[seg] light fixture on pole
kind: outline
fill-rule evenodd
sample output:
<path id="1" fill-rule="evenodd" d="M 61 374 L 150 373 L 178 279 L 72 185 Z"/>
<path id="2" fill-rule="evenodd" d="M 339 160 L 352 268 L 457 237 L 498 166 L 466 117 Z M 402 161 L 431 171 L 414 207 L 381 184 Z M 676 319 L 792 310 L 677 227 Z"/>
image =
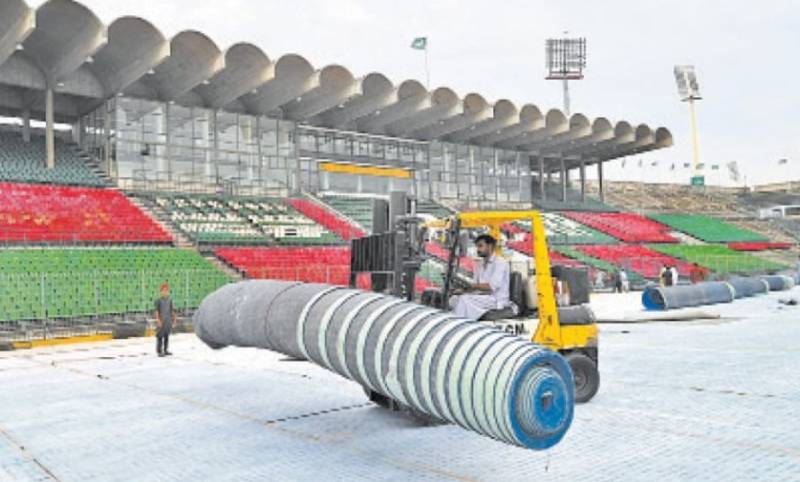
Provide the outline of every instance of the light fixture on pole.
<path id="1" fill-rule="evenodd" d="M 547 80 L 561 80 L 563 84 L 564 115 L 570 116 L 569 80 L 580 80 L 584 78 L 583 71 L 586 66 L 586 38 L 565 38 L 556 39 L 546 39 L 546 67 L 548 71 Z"/>
<path id="2" fill-rule="evenodd" d="M 693 168 L 693 174 L 691 180 L 691 185 L 704 185 L 704 177 L 700 172 L 699 145 L 696 115 L 694 103 L 702 98 L 700 94 L 696 73 L 693 65 L 678 65 L 674 67 L 674 73 L 679 95 L 682 102 L 687 102 L 689 107 L 690 117 L 690 124 L 692 140 Z"/>

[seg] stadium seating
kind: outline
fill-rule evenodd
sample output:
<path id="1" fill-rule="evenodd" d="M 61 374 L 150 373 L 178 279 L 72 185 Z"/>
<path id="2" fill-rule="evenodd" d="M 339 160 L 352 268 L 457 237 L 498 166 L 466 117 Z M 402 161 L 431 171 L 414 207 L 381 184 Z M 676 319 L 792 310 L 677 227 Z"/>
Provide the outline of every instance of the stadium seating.
<path id="1" fill-rule="evenodd" d="M 28 184 L 0 183 L 0 241 L 41 243 L 46 242 L 64 243 L 71 242 L 112 242 L 171 243 L 172 237 L 117 190 L 106 189 Z"/>
<path id="2" fill-rule="evenodd" d="M 418 278 L 419 277 L 427 281 L 431 286 L 439 286 L 443 285 L 445 272 L 444 267 L 439 263 L 430 260 L 426 260 L 421 265 Z"/>
<path id="3" fill-rule="evenodd" d="M 345 285 L 349 284 L 350 248 L 342 247 L 269 247 L 256 248 L 234 247 L 216 248 L 215 254 L 229 264 L 242 271 L 250 278 L 292 280 Z"/>
<path id="4" fill-rule="evenodd" d="M 567 211 L 571 210 L 582 211 L 612 212 L 617 210 L 616 209 L 594 197 L 587 195 L 585 197 L 585 201 L 581 201 L 579 191 L 572 188 L 567 188 L 567 198 L 565 202 L 561 200 L 562 193 L 560 185 L 556 184 L 546 184 L 546 200 L 538 199 L 538 195 L 534 195 L 533 203 L 539 208 L 543 210 L 556 211 Z"/>
<path id="5" fill-rule="evenodd" d="M 792 243 L 766 242 L 734 242 L 728 243 L 728 247 L 737 251 L 755 251 L 778 250 L 784 250 L 791 249 L 793 245 Z"/>
<path id="6" fill-rule="evenodd" d="M 348 286 L 350 274 L 350 247 L 316 247 L 312 248 L 290 247 L 265 247 L 253 248 L 237 247 L 216 248 L 215 254 L 233 267 L 242 271 L 250 278 L 287 280 Z M 415 279 L 415 291 L 421 292 L 426 288 L 441 285 L 441 278 L 436 278 L 434 264 L 423 265 L 423 275 Z M 371 283 L 369 275 L 363 272 L 356 279 L 357 285 L 360 289 L 369 290 Z"/>
<path id="7" fill-rule="evenodd" d="M 657 279 L 661 269 L 664 265 L 675 266 L 680 276 L 688 276 L 692 265 L 675 258 L 641 245 L 624 245 L 598 246 L 578 246 L 577 249 L 587 255 L 625 268 L 629 273 L 633 271 L 649 279 Z"/>
<path id="8" fill-rule="evenodd" d="M 168 214 L 169 218 L 179 229 L 198 242 L 212 244 L 266 244 L 273 240 L 279 244 L 294 245 L 322 245 L 339 244 L 341 240 L 279 199 L 259 198 L 250 198 L 216 195 L 160 194 L 141 194 L 142 197 L 148 198 Z"/>
<path id="9" fill-rule="evenodd" d="M 649 216 L 653 219 L 698 239 L 708 242 L 732 242 L 769 241 L 766 237 L 750 231 L 738 228 L 722 221 L 708 216 L 688 214 L 657 214 Z"/>
<path id="10" fill-rule="evenodd" d="M 427 253 L 445 262 L 449 259 L 449 252 L 445 247 L 438 243 L 433 241 L 425 244 L 425 249 Z M 474 273 L 476 268 L 476 263 L 474 259 L 466 256 L 462 256 L 459 261 L 459 267 L 463 270 L 470 273 Z"/>
<path id="11" fill-rule="evenodd" d="M 552 251 L 559 253 L 563 256 L 574 259 L 586 266 L 608 273 L 613 273 L 619 270 L 619 267 L 611 263 L 590 256 L 582 252 L 575 247 L 561 246 L 555 246 Z M 629 281 L 633 284 L 640 284 L 644 279 L 642 276 L 635 272 L 632 271 L 627 273 Z"/>
<path id="12" fill-rule="evenodd" d="M 103 186 L 107 183 L 97 176 L 71 147 L 56 137 L 55 144 L 55 165 L 53 169 L 47 169 L 46 164 L 45 140 L 43 136 L 32 135 L 30 142 L 25 142 L 19 133 L 0 131 L 0 180 L 20 182 L 43 183 L 95 186 Z"/>
<path id="13" fill-rule="evenodd" d="M 372 232 L 372 205 L 373 201 L 372 198 L 362 197 L 332 196 L 325 196 L 320 199 L 335 210 L 357 223 L 361 227 L 368 232 Z"/>
<path id="14" fill-rule="evenodd" d="M 341 218 L 334 212 L 309 199 L 299 198 L 287 200 L 293 208 L 307 217 L 313 220 L 328 230 L 334 233 L 346 241 L 365 236 L 365 231 L 362 229 Z"/>
<path id="15" fill-rule="evenodd" d="M 716 245 L 677 245 L 673 246 L 653 245 L 652 249 L 676 258 L 680 258 L 692 263 L 696 263 L 717 273 L 744 273 L 773 271 L 782 269 L 786 266 L 722 246 Z"/>
<path id="16" fill-rule="evenodd" d="M 549 245 L 553 245 L 557 244 L 562 245 L 589 244 L 615 244 L 616 240 L 608 235 L 586 226 L 569 218 L 557 213 L 546 212 L 542 214 L 542 218 Z M 530 232 L 530 222 L 526 221 L 521 221 L 514 224 L 526 232 Z"/>
<path id="17" fill-rule="evenodd" d="M 670 228 L 664 225 L 633 213 L 601 213 L 567 212 L 563 214 L 576 221 L 587 225 L 627 243 L 677 243 L 678 240 L 669 234 Z"/>
<path id="18" fill-rule="evenodd" d="M 614 181 L 605 183 L 605 191 L 606 201 L 614 205 L 639 212 L 675 212 L 736 215 L 742 213 L 742 208 L 737 197 L 737 189 L 706 186 L 699 187 L 686 185 L 627 182 Z"/>
<path id="19" fill-rule="evenodd" d="M 524 233 L 521 239 L 509 241 L 506 244 L 507 247 L 524 254 L 528 256 L 532 256 L 531 233 Z M 560 265 L 574 267 L 583 266 L 580 262 L 574 259 L 563 256 L 562 254 L 554 250 L 550 250 L 549 253 L 551 265 Z"/>
<path id="20" fill-rule="evenodd" d="M 421 199 L 417 201 L 417 213 L 430 215 L 437 218 L 444 218 L 453 214 L 453 211 L 446 207 L 434 201 L 430 200 L 421 200 Z"/>
<path id="21" fill-rule="evenodd" d="M 114 248 L 80 248 L 76 249 L 50 248 L 0 249 L 0 321 L 73 317 L 151 311 L 161 283 L 169 283 L 175 307 L 180 309 L 197 307 L 206 295 L 228 281 L 224 274 L 194 251 L 172 248 L 144 248 L 136 249 Z"/>
<path id="22" fill-rule="evenodd" d="M 358 224 L 358 226 L 370 233 L 373 228 L 372 222 L 373 212 L 373 199 L 369 197 L 358 197 L 342 195 L 329 195 L 320 196 L 321 200 L 335 211 L 340 213 Z M 417 203 L 417 213 L 429 215 L 438 218 L 443 218 L 452 214 L 451 210 L 431 200 L 419 200 Z"/>

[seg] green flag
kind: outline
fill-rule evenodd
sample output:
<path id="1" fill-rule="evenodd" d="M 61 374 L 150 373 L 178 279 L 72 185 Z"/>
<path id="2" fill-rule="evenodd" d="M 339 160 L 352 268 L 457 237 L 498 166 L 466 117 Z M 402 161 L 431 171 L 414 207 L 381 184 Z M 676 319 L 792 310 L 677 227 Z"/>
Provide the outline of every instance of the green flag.
<path id="1" fill-rule="evenodd" d="M 421 50 L 425 50 L 427 47 L 427 37 L 417 37 L 412 41 L 411 48 L 414 49 Z"/>

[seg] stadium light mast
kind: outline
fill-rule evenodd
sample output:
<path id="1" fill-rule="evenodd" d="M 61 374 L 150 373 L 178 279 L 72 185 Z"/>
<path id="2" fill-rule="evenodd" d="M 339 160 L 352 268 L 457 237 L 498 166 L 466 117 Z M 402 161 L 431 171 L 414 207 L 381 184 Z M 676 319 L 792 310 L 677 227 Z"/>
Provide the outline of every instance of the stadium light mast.
<path id="1" fill-rule="evenodd" d="M 702 99 L 700 92 L 694 65 L 676 65 L 674 68 L 674 74 L 679 95 L 682 102 L 687 102 L 689 107 L 690 119 L 690 125 L 692 140 L 693 170 L 693 175 L 691 179 L 691 185 L 703 185 L 705 180 L 700 171 L 699 141 L 695 105 L 695 101 Z"/>
<path id="2" fill-rule="evenodd" d="M 569 117 L 570 111 L 569 80 L 583 80 L 583 71 L 586 65 L 586 38 L 566 38 L 568 32 L 564 32 L 564 38 L 546 40 L 546 66 L 548 73 L 546 80 L 561 80 L 563 85 L 563 96 L 564 114 Z"/>

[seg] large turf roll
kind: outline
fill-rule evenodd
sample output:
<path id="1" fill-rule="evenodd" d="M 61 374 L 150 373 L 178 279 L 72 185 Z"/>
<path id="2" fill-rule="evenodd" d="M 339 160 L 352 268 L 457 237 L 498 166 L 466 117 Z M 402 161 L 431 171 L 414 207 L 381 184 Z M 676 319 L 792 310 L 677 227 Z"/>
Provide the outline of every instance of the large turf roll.
<path id="1" fill-rule="evenodd" d="M 646 287 L 642 295 L 642 303 L 647 310 L 666 310 L 732 302 L 735 295 L 733 289 L 728 283 L 720 282 L 707 282 L 693 285 L 682 285 L 667 287 L 652 285 Z"/>
<path id="2" fill-rule="evenodd" d="M 456 318 L 451 314 L 387 296 L 327 285 L 274 281 L 246 281 L 224 286 L 205 299 L 194 317 L 196 335 L 213 348 L 231 345 L 265 348 L 311 361 L 426 414 L 507 443 L 534 449 L 545 449 L 560 441 L 571 424 L 574 406 L 573 380 L 569 366 L 559 354 L 479 322 Z"/>
<path id="3" fill-rule="evenodd" d="M 767 282 L 770 291 L 783 291 L 791 289 L 795 286 L 795 282 L 793 278 L 789 276 L 781 275 L 772 275 L 768 276 L 762 276 L 761 279 Z"/>
<path id="4" fill-rule="evenodd" d="M 764 294 L 769 292 L 769 284 L 764 279 L 753 277 L 740 277 L 736 278 L 733 278 L 727 281 L 734 289 L 736 299 L 755 296 L 759 294 Z"/>

